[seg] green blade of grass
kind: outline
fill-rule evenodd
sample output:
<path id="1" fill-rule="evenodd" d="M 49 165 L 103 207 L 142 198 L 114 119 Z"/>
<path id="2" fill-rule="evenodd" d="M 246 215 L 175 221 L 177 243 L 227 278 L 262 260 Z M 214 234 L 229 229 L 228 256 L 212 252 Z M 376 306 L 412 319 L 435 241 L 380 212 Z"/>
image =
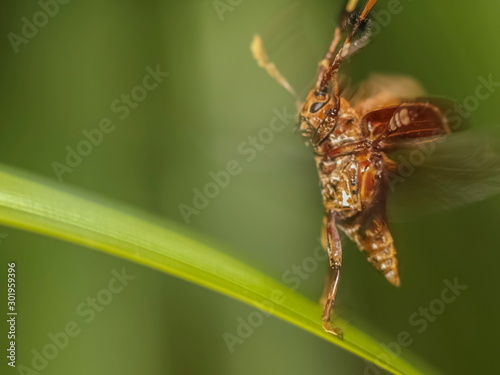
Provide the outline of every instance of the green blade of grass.
<path id="1" fill-rule="evenodd" d="M 432 374 L 437 372 L 418 359 L 412 358 L 411 363 L 399 357 L 392 358 L 388 364 L 376 357 L 384 352 L 378 341 L 339 318 L 334 323 L 343 329 L 345 338 L 341 340 L 324 332 L 320 323 L 320 306 L 258 271 L 193 238 L 188 230 L 158 218 L 93 197 L 74 189 L 62 188 L 55 183 L 0 165 L 0 223 L 9 226 L 67 241 L 111 254 L 170 274 L 224 294 L 263 310 L 335 344 L 395 374 Z"/>

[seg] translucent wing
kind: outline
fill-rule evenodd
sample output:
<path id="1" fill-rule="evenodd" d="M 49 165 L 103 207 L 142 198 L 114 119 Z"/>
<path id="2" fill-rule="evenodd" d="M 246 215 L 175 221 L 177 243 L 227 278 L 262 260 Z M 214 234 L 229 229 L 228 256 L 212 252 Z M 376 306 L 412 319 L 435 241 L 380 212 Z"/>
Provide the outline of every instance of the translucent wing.
<path id="1" fill-rule="evenodd" d="M 363 116 L 376 109 L 399 104 L 409 99 L 424 96 L 425 92 L 421 85 L 414 79 L 406 76 L 398 75 L 393 75 L 371 74 L 367 81 L 362 82 L 356 90 L 350 89 L 346 89 L 352 93 L 350 94 L 346 92 L 344 95 L 359 114 Z"/>
<path id="2" fill-rule="evenodd" d="M 391 159 L 397 162 L 397 171 L 390 172 L 388 177 L 389 191 L 389 199 L 388 216 L 391 221 L 398 221 L 439 211 L 458 207 L 471 203 L 479 201 L 500 193 L 500 136 L 493 134 L 479 134 L 469 131 L 452 134 L 433 141 L 421 144 L 416 148 L 399 151 L 390 155 Z"/>

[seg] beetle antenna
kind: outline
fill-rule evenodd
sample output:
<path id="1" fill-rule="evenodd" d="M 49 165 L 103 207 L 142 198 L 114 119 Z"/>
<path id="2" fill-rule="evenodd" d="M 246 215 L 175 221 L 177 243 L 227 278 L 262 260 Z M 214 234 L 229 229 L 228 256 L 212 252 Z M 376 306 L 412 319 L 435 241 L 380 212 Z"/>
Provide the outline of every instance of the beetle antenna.
<path id="1" fill-rule="evenodd" d="M 296 92 L 286 79 L 280 72 L 274 63 L 270 61 L 268 56 L 264 49 L 262 40 L 259 35 L 255 35 L 253 39 L 250 47 L 252 54 L 254 58 L 257 62 L 259 66 L 266 70 L 266 72 L 292 95 L 298 103 L 299 98 Z"/>
<path id="2" fill-rule="evenodd" d="M 327 88 L 332 80 L 333 80 L 335 86 L 335 94 L 338 94 L 338 86 L 335 82 L 337 77 L 340 66 L 344 58 L 348 56 L 358 49 L 356 45 L 353 46 L 352 40 L 359 28 L 367 18 L 370 11 L 377 1 L 378 0 L 368 0 L 361 14 L 357 17 L 342 46 L 338 51 L 334 58 L 329 63 L 328 69 L 325 72 L 317 88 L 319 92 L 326 92 Z M 344 10 L 343 18 L 350 16 L 354 11 L 359 0 L 349 0 Z M 353 51 L 349 50 L 354 47 Z"/>

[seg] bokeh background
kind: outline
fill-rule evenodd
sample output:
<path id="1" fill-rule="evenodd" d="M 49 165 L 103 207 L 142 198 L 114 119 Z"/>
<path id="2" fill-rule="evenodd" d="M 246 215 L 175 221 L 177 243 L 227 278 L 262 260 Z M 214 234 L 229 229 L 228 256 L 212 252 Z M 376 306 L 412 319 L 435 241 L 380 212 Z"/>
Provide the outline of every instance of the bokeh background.
<path id="1" fill-rule="evenodd" d="M 269 125 L 273 108 L 294 112 L 294 100 L 253 62 L 248 46 L 255 32 L 261 34 L 272 59 L 303 97 L 313 81 L 317 64 L 329 44 L 341 2 L 336 0 L 170 1 L 69 1 L 16 53 L 7 35 L 12 32 L 21 35 L 22 17 L 32 18 L 41 8 L 36 1 L 6 1 L 1 3 L 0 90 L 1 125 L 0 161 L 57 181 L 51 163 L 64 161 L 67 146 L 75 147 L 83 138 L 81 131 L 96 128 L 103 117 L 112 117 L 117 127 L 70 173 L 64 174 L 61 184 L 78 187 L 150 211 L 182 225 L 187 225 L 179 210 L 179 203 L 191 204 L 194 188 L 202 189 L 210 179 L 209 172 L 223 170 L 230 159 L 238 160 L 244 170 L 198 215 L 191 217 L 190 228 L 228 246 L 233 256 L 278 279 L 294 264 L 300 264 L 315 248 L 323 213 L 312 156 L 291 125 L 247 163 L 237 146 Z M 246 318 L 254 309 L 236 301 L 172 277 L 88 249 L 7 228 L 0 228 L 8 236 L 0 245 L 3 271 L 7 260 L 18 262 L 18 364 L 30 365 L 33 349 L 39 350 L 48 342 L 47 333 L 61 331 L 68 321 L 79 319 L 74 308 L 106 286 L 114 269 L 125 269 L 136 278 L 41 372 L 48 374 L 232 374 L 368 374 L 363 360 L 271 316 L 230 354 L 222 337 L 224 332 L 236 333 L 239 317 Z M 351 243 L 344 241 L 344 271 L 338 298 L 339 309 L 351 322 L 378 332 L 390 342 L 402 331 L 410 332 L 414 340 L 409 348 L 446 374 L 492 373 L 498 351 L 498 285 L 500 196 L 458 210 L 447 211 L 391 225 L 401 261 L 402 286 L 396 290 L 375 272 Z M 492 1 L 459 2 L 451 1 L 378 1 L 380 30 L 374 42 L 352 61 L 346 71 L 357 81 L 374 72 L 407 74 L 418 79 L 430 93 L 462 100 L 474 94 L 481 76 L 500 80 L 500 52 L 496 22 L 500 4 Z M 110 107 L 112 102 L 142 82 L 147 65 L 171 74 L 121 121 Z M 469 287 L 419 334 L 408 318 L 441 294 L 445 281 L 456 279 Z M 494 91 L 472 114 L 472 128 L 486 130 L 500 126 L 498 106 L 500 92 Z M 318 300 L 327 262 L 300 284 L 299 292 Z M 388 2 L 402 11 L 386 20 L 380 11 L 388 9 Z M 7 367 L 2 359 L 2 373 L 19 373 Z M 1 332 L 8 330 L 2 318 Z M 2 350 L 7 341 L 2 333 Z"/>

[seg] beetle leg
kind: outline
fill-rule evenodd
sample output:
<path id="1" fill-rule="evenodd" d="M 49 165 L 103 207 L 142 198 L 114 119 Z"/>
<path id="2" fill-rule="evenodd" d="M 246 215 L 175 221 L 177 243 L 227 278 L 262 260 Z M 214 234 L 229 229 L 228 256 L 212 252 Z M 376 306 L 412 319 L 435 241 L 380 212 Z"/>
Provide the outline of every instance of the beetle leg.
<path id="1" fill-rule="evenodd" d="M 332 325 L 331 320 L 333 309 L 339 281 L 342 262 L 342 250 L 340 238 L 336 226 L 335 219 L 335 215 L 333 211 L 327 211 L 324 220 L 322 238 L 323 245 L 327 250 L 329 258 L 329 270 L 324 289 L 322 299 L 324 306 L 322 317 L 323 328 L 328 332 L 340 337 L 342 337 L 343 334 L 341 329 Z"/>
<path id="2" fill-rule="evenodd" d="M 334 37 L 330 45 L 329 49 L 324 58 L 318 63 L 318 67 L 317 80 L 315 86 L 318 90 L 319 88 L 325 72 L 328 68 L 337 46 L 340 41 L 341 35 L 342 35 L 340 27 L 336 27 L 334 33 Z"/>
<path id="3" fill-rule="evenodd" d="M 348 0 L 344 9 L 339 18 L 338 23 L 339 26 L 336 27 L 334 31 L 334 36 L 328 51 L 323 59 L 319 63 L 318 73 L 317 76 L 316 89 L 320 88 L 322 79 L 325 72 L 329 67 L 332 62 L 336 50 L 342 36 L 342 31 L 341 26 L 345 23 L 345 19 L 349 18 L 350 15 L 355 11 L 357 4 L 359 0 Z"/>

